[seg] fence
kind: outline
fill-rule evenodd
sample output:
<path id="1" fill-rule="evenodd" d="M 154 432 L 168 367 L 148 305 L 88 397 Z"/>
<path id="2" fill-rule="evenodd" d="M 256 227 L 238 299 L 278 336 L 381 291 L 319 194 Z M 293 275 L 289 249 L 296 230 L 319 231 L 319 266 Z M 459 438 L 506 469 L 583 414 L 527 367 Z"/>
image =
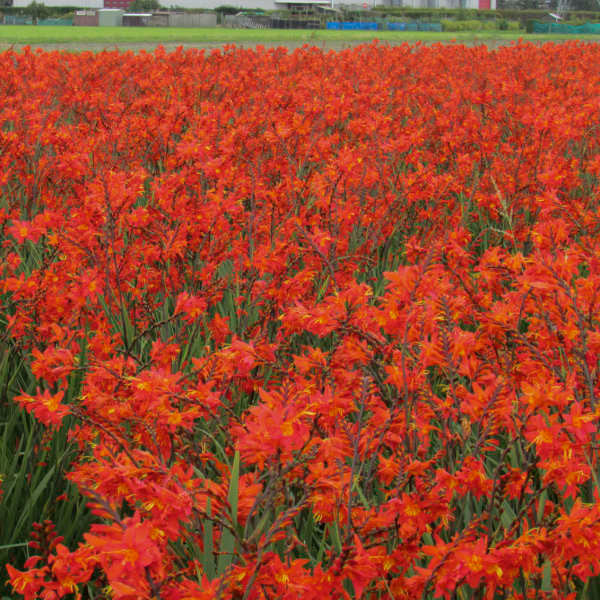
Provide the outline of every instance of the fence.
<path id="1" fill-rule="evenodd" d="M 5 15 L 0 17 L 0 24 L 9 25 L 32 25 L 33 21 L 32 17 L 19 15 Z M 38 19 L 37 25 L 44 26 L 73 26 L 73 18 L 48 18 L 46 19 Z"/>
<path id="2" fill-rule="evenodd" d="M 442 31 L 442 27 L 441 23 L 409 22 L 392 22 L 387 24 L 387 29 L 391 31 L 423 31 L 440 32 Z"/>
<path id="3" fill-rule="evenodd" d="M 320 29 L 324 26 L 321 21 L 317 19 L 295 19 L 275 18 L 271 18 L 270 25 L 271 28 L 282 29 Z"/>
<path id="4" fill-rule="evenodd" d="M 533 33 L 540 33 L 571 34 L 600 34 L 600 23 L 587 23 L 577 26 L 564 23 L 549 23 L 533 22 Z"/>
<path id="5" fill-rule="evenodd" d="M 168 18 L 168 25 L 172 27 L 216 27 L 217 23 L 217 15 L 213 13 L 169 13 Z"/>
<path id="6" fill-rule="evenodd" d="M 270 19 L 268 16 L 252 15 L 226 15 L 224 24 L 228 27 L 236 28 L 255 29 L 263 29 L 270 28 Z"/>
<path id="7" fill-rule="evenodd" d="M 378 30 L 379 28 L 377 22 L 327 22 L 326 29 L 331 30 Z"/>
<path id="8" fill-rule="evenodd" d="M 401 31 L 423 31 L 442 32 L 442 27 L 440 23 L 424 23 L 419 22 L 411 23 L 397 22 L 399 23 L 373 22 L 327 22 L 326 28 L 330 30 L 380 30 Z"/>
<path id="9" fill-rule="evenodd" d="M 4 25 L 30 25 L 33 23 L 32 18 L 27 16 L 13 15 L 4 15 Z"/>
<path id="10" fill-rule="evenodd" d="M 48 18 L 46 19 L 39 19 L 37 23 L 38 25 L 47 26 L 73 26 L 73 18 Z"/>

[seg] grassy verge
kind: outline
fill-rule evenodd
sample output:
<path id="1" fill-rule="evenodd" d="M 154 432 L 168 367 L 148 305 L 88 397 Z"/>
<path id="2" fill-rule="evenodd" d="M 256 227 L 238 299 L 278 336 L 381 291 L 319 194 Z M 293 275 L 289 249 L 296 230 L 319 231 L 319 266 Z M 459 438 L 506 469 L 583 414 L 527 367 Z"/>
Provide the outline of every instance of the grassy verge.
<path id="1" fill-rule="evenodd" d="M 340 31 L 326 30 L 289 30 L 267 29 L 256 30 L 220 28 L 158 28 L 86 27 L 0 26 L 0 44 L 32 45 L 61 44 L 83 45 L 87 43 L 113 45 L 144 43 L 154 44 L 167 43 L 177 43 L 198 45 L 209 44 L 242 44 L 279 43 L 283 44 L 316 43 L 351 44 L 371 41 L 375 39 L 391 43 L 414 42 L 421 41 L 429 43 L 456 41 L 465 43 L 490 42 L 507 43 L 521 38 L 528 41 L 560 41 L 574 38 L 569 35 L 550 35 L 528 34 L 512 31 L 446 32 Z M 596 41 L 598 36 L 584 35 L 577 38 L 583 40 Z"/>

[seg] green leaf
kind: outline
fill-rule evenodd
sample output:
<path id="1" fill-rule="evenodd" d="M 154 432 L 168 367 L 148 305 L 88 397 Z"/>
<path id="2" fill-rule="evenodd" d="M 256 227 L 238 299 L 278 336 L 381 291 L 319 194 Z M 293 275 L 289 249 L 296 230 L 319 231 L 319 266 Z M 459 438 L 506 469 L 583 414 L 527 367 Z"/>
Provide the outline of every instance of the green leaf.
<path id="1" fill-rule="evenodd" d="M 335 549 L 338 554 L 342 552 L 342 545 L 339 528 L 337 521 L 334 521 L 330 526 L 330 532 Z"/>
<path id="2" fill-rule="evenodd" d="M 505 529 L 510 529 L 516 518 L 516 515 L 513 510 L 508 501 L 505 500 L 502 504 L 501 522 Z"/>
<path id="3" fill-rule="evenodd" d="M 542 521 L 544 510 L 548 495 L 546 489 L 544 489 L 541 494 L 539 499 L 539 503 L 537 513 L 537 520 L 538 524 Z"/>
<path id="4" fill-rule="evenodd" d="M 235 548 L 235 537 L 232 531 L 225 527 L 222 532 L 217 569 L 217 574 L 222 575 L 232 562 Z M 240 459 L 239 452 L 236 450 L 232 466 L 228 498 L 231 511 L 230 515 L 233 528 L 237 528 L 237 518 L 238 496 Z"/>
<path id="5" fill-rule="evenodd" d="M 9 544 L 0 546 L 0 550 L 13 549 L 11 548 L 25 547 L 29 546 L 29 542 L 23 542 L 21 543 Z"/>
<path id="6" fill-rule="evenodd" d="M 541 590 L 545 592 L 550 592 L 553 590 L 552 583 L 552 563 L 548 560 L 544 562 L 543 569 Z"/>
<path id="7" fill-rule="evenodd" d="M 210 517 L 211 513 L 211 501 L 209 497 L 207 500 L 206 514 L 207 518 L 204 524 L 203 539 L 203 547 L 202 564 L 204 572 L 210 581 L 216 577 L 216 570 L 213 549 L 213 522 Z"/>
<path id="8" fill-rule="evenodd" d="M 135 330 L 130 319 L 129 314 L 124 305 L 121 305 L 122 328 L 122 332 L 121 332 L 124 336 L 124 341 L 131 350 L 131 345 L 135 337 Z"/>
<path id="9" fill-rule="evenodd" d="M 369 502 L 364 494 L 364 493 L 358 483 L 358 477 L 355 477 L 354 481 L 353 490 L 357 492 L 363 505 L 366 509 L 370 509 L 371 507 Z"/>
<path id="10" fill-rule="evenodd" d="M 468 494 L 465 498 L 464 502 L 463 519 L 464 519 L 463 523 L 463 527 L 466 527 L 471 521 L 472 516 L 471 503 L 470 497 Z"/>
<path id="11" fill-rule="evenodd" d="M 322 562 L 325 550 L 327 533 L 327 529 L 328 528 L 324 527 L 321 539 L 321 542 L 318 549 L 316 560 L 316 564 L 318 564 Z"/>
<path id="12" fill-rule="evenodd" d="M 239 451 L 236 450 L 231 471 L 230 489 L 229 490 L 228 499 L 231 509 L 231 514 L 233 525 L 237 527 L 238 492 L 239 484 L 240 458 Z"/>
<path id="13" fill-rule="evenodd" d="M 266 510 L 260 519 L 249 538 L 256 540 L 258 539 L 265 526 L 271 515 L 270 510 Z"/>
<path id="14" fill-rule="evenodd" d="M 31 508 L 33 508 L 41 494 L 46 490 L 50 481 L 54 474 L 55 466 L 52 466 L 32 492 L 28 499 L 28 503 Z M 30 513 L 24 511 L 20 517 L 15 528 L 17 531 L 21 529 L 30 517 Z"/>

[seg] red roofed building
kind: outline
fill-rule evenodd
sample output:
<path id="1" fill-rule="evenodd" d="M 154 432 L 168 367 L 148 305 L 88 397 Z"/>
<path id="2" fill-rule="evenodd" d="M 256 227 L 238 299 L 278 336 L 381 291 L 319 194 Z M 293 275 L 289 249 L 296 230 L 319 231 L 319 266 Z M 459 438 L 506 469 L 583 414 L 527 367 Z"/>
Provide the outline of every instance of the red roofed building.
<path id="1" fill-rule="evenodd" d="M 133 0 L 104 0 L 104 8 L 114 8 L 126 10 L 129 7 Z"/>

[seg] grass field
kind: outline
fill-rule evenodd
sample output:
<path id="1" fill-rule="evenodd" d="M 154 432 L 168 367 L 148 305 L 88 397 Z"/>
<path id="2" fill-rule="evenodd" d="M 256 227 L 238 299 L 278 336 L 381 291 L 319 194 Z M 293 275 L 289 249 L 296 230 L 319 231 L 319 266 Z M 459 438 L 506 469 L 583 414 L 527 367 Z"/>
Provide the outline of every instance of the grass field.
<path id="1" fill-rule="evenodd" d="M 568 35 L 543 35 L 509 31 L 457 32 L 426 32 L 298 30 L 263 29 L 259 30 L 220 28 L 142 28 L 116 27 L 21 26 L 0 26 L 0 49 L 13 45 L 50 46 L 58 45 L 65 48 L 84 49 L 89 43 L 96 49 L 104 47 L 129 47 L 144 44 L 148 45 L 161 44 L 169 45 L 178 44 L 208 47 L 223 44 L 251 45 L 260 44 L 279 44 L 293 47 L 306 43 L 336 48 L 371 41 L 376 39 L 393 44 L 422 41 L 428 43 L 455 41 L 470 44 L 486 43 L 492 45 L 506 44 L 521 38 L 527 41 L 561 41 L 574 38 Z M 577 38 L 588 41 L 596 41 L 598 36 L 588 35 Z"/>

